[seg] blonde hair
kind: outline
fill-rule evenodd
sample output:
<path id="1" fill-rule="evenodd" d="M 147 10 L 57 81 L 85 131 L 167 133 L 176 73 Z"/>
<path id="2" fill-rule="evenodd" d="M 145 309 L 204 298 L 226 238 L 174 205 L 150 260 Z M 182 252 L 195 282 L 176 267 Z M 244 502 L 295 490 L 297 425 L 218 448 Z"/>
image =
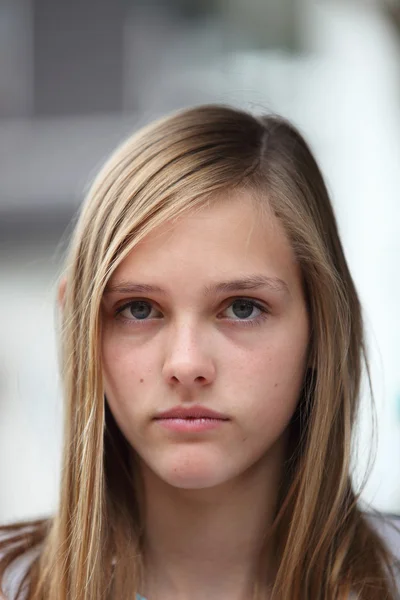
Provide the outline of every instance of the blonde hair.
<path id="1" fill-rule="evenodd" d="M 151 124 L 128 139 L 109 159 L 93 183 L 74 232 L 66 268 L 67 284 L 62 323 L 62 367 L 65 389 L 65 432 L 60 503 L 54 518 L 21 526 L 7 564 L 26 549 L 35 547 L 40 549 L 27 574 L 30 600 L 132 599 L 133 590 L 140 591 L 143 575 L 142 545 L 143 533 L 138 500 L 139 485 L 129 457 L 129 448 L 104 400 L 100 350 L 101 325 L 100 304 L 104 288 L 116 267 L 140 240 L 159 225 L 215 200 L 219 193 L 235 189 L 251 191 L 255 205 L 262 212 L 272 209 L 286 230 L 301 269 L 311 321 L 310 367 L 306 372 L 303 389 L 291 425 L 290 441 L 274 527 L 277 569 L 273 598 L 309 600 L 346 598 L 351 589 L 362 600 L 395 600 L 392 557 L 361 511 L 350 478 L 351 437 L 358 409 L 361 374 L 364 363 L 368 375 L 360 304 L 340 241 L 335 218 L 323 178 L 310 150 L 299 131 L 284 119 L 273 115 L 257 117 L 229 107 L 209 105 L 185 110 Z M 260 556 L 260 588 L 262 584 L 263 564 Z"/>

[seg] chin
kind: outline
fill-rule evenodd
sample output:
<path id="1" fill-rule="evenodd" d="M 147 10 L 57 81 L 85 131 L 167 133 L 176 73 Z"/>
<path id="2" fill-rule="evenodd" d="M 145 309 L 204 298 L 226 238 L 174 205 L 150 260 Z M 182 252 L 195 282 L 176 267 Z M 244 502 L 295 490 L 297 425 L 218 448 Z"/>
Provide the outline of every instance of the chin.
<path id="1" fill-rule="evenodd" d="M 214 487 L 222 484 L 230 479 L 229 475 L 224 468 L 222 471 L 217 469 L 215 464 L 206 463 L 202 464 L 197 460 L 195 465 L 189 461 L 182 461 L 179 463 L 176 462 L 172 465 L 163 465 L 154 470 L 155 474 L 167 484 L 173 487 L 181 489 L 205 489 Z"/>
<path id="2" fill-rule="evenodd" d="M 211 477 L 207 478 L 199 478 L 195 476 L 189 477 L 191 476 L 183 476 L 179 478 L 175 477 L 165 478 L 164 481 L 171 486 L 178 489 L 193 490 L 201 490 L 213 488 L 225 482 Z"/>
<path id="3" fill-rule="evenodd" d="M 229 458 L 226 454 L 202 448 L 201 452 L 198 447 L 180 448 L 175 447 L 172 452 L 165 451 L 152 455 L 142 456 L 142 465 L 150 480 L 154 477 L 166 484 L 175 488 L 199 490 L 220 486 L 236 478 L 242 470 L 237 465 L 229 464 Z"/>

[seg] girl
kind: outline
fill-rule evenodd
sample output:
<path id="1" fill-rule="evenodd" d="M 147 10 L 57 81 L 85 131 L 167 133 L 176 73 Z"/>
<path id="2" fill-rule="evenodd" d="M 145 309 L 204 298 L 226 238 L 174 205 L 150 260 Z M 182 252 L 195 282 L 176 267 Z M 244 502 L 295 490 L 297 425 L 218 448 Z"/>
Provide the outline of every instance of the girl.
<path id="1" fill-rule="evenodd" d="M 53 518 L 4 528 L 1 573 L 4 592 L 19 600 L 131 600 L 144 597 L 150 600 L 272 600 L 395 600 L 395 559 L 369 518 L 361 512 L 350 478 L 351 435 L 358 408 L 360 380 L 365 353 L 360 303 L 344 256 L 328 194 L 316 162 L 299 132 L 289 122 L 274 116 L 257 117 L 225 106 L 203 106 L 178 113 L 142 129 L 115 152 L 93 183 L 75 230 L 59 295 L 62 318 L 62 370 L 65 388 L 65 434 L 60 504 Z"/>

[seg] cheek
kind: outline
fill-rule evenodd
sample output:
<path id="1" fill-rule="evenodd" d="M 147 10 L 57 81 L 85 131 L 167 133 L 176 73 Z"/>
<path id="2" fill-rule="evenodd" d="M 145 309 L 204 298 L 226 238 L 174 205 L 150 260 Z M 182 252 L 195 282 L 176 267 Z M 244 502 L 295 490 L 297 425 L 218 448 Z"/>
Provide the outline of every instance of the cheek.
<path id="1" fill-rule="evenodd" d="M 248 451 L 254 459 L 262 456 L 272 448 L 276 442 L 281 439 L 284 444 L 284 437 L 296 409 L 300 395 L 303 378 L 280 380 L 275 377 L 265 375 L 258 380 L 259 385 L 250 389 L 247 398 L 247 405 L 236 411 L 241 425 L 241 434 L 242 450 L 245 455 Z"/>
<path id="2" fill-rule="evenodd" d="M 270 431 L 276 428 L 284 427 L 290 420 L 296 408 L 303 385 L 307 353 L 307 339 L 305 330 L 305 335 L 295 343 L 289 336 L 282 337 L 261 351 L 253 354 L 246 363 L 237 363 L 234 367 L 227 365 L 232 374 L 232 384 L 239 392 L 236 396 L 235 404 L 240 412 L 245 411 L 245 416 L 255 428 L 263 427 Z"/>
<path id="3" fill-rule="evenodd" d="M 112 336 L 105 335 L 103 339 L 102 350 L 102 364 L 105 394 L 111 403 L 123 405 L 128 403 L 132 407 L 132 399 L 135 393 L 140 392 L 144 385 L 149 380 L 154 369 L 151 360 L 151 352 L 146 352 L 146 348 L 142 348 L 139 352 L 132 348 L 130 343 L 124 343 L 124 340 L 114 340 Z"/>
<path id="4" fill-rule="evenodd" d="M 135 401 L 139 398 L 145 401 L 146 382 L 150 381 L 151 367 L 146 360 L 146 354 L 142 352 L 134 352 L 122 340 L 115 341 L 106 337 L 103 339 L 102 356 L 103 382 L 105 395 L 109 407 L 120 430 L 130 445 L 134 447 L 139 443 L 142 435 L 137 426 L 140 422 L 142 408 L 144 403 Z"/>

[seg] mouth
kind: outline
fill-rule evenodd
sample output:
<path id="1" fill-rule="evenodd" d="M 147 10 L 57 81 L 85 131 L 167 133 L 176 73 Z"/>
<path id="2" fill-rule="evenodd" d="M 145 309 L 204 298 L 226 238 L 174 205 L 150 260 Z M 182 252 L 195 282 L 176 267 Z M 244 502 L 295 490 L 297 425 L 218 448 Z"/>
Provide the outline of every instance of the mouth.
<path id="1" fill-rule="evenodd" d="M 221 427 L 224 423 L 229 421 L 229 419 L 204 417 L 200 416 L 201 417 L 177 417 L 159 418 L 155 420 L 162 427 L 169 430 L 177 432 L 196 433 L 212 430 Z"/>
<path id="2" fill-rule="evenodd" d="M 225 426 L 231 419 L 225 414 L 218 412 L 200 404 L 194 405 L 182 405 L 182 404 L 156 415 L 154 419 L 159 426 L 176 434 L 197 434 L 211 432 Z"/>
<path id="3" fill-rule="evenodd" d="M 226 421 L 230 418 L 223 414 L 199 405 L 190 407 L 178 406 L 167 411 L 165 411 L 155 416 L 155 420 L 170 420 L 197 421 L 199 420 Z"/>
<path id="4" fill-rule="evenodd" d="M 204 415 L 200 416 L 176 417 L 159 417 L 154 419 L 157 420 L 182 420 L 187 421 L 206 420 L 215 420 L 226 421 L 230 419 L 224 418 L 211 417 Z"/>

